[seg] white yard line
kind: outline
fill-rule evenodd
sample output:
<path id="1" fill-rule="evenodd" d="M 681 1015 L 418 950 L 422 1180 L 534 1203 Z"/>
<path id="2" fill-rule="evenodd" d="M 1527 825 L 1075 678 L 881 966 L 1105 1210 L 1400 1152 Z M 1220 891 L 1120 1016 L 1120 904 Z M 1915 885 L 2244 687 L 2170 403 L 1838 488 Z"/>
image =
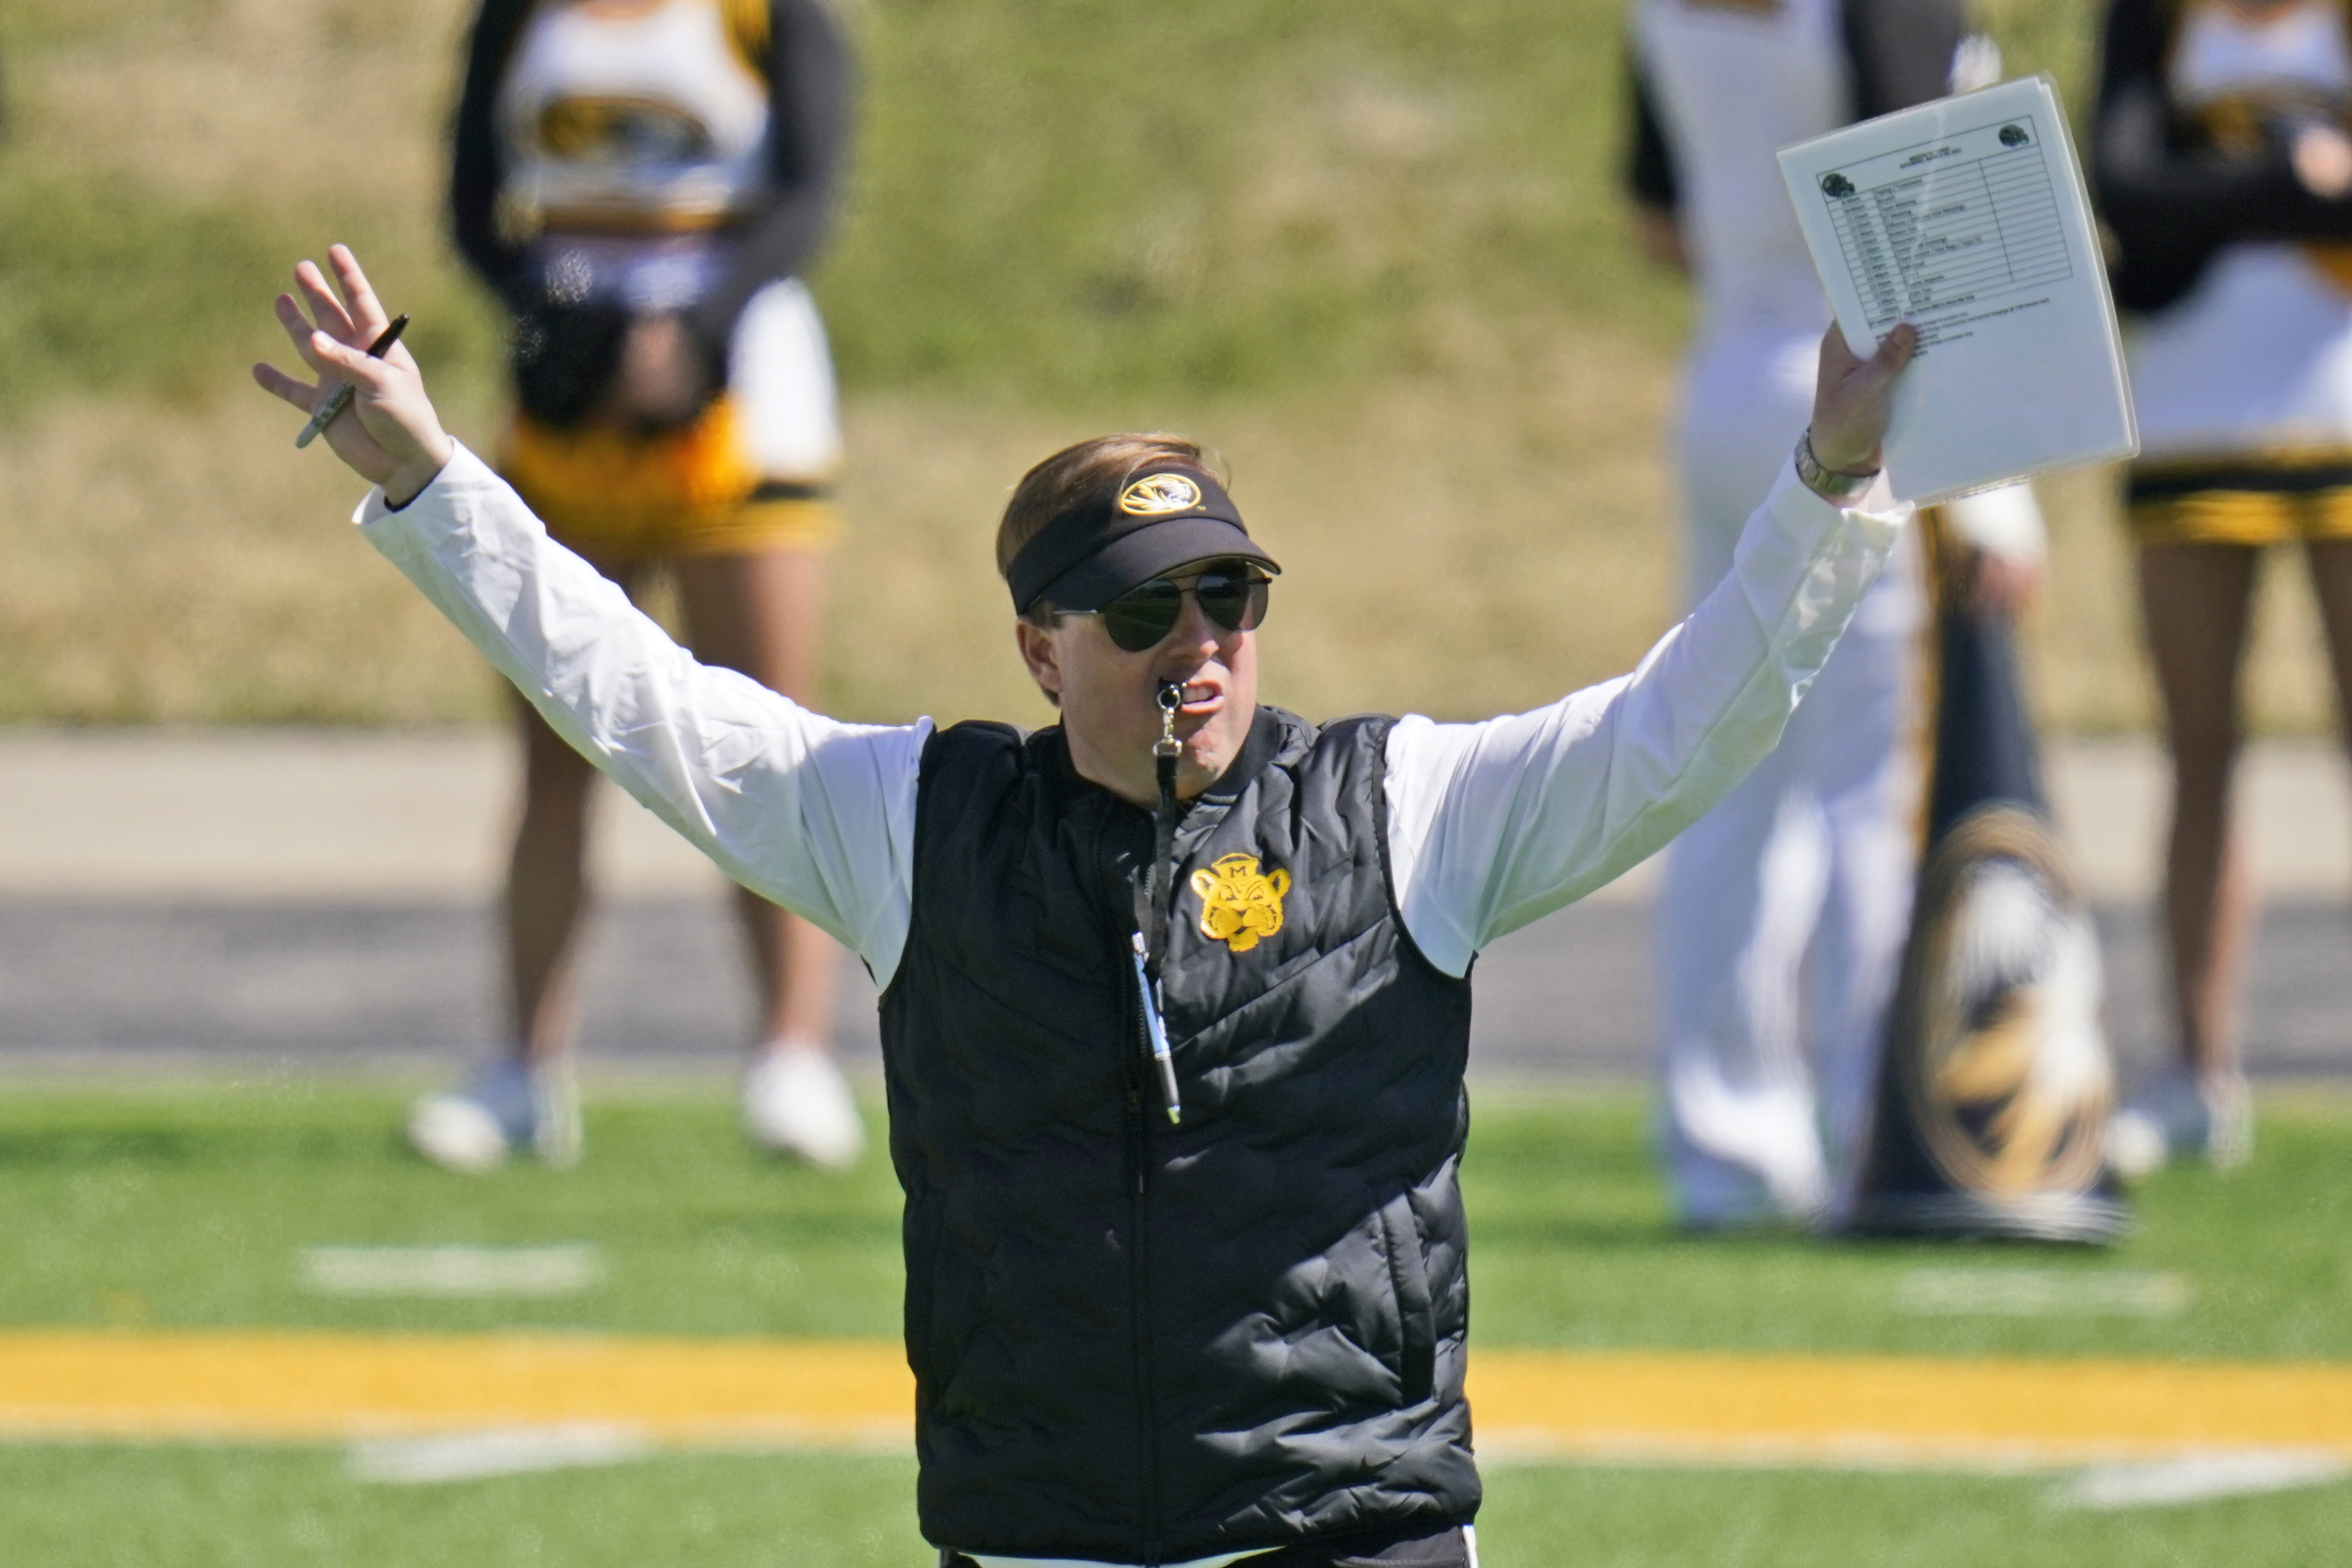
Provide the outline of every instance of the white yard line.
<path id="1" fill-rule="evenodd" d="M 2352 1467 L 2341 1455 L 2297 1450 L 2256 1450 L 2190 1455 L 2160 1461 L 2094 1467 L 2081 1471 L 2052 1490 L 2049 1500 L 2053 1507 L 2071 1510 L 2106 1511 L 2180 1505 L 2329 1484 L 2352 1475 Z"/>
<path id="2" fill-rule="evenodd" d="M 558 1469 L 610 1466 L 645 1457 L 656 1449 L 649 1436 L 635 1427 L 575 1422 L 552 1426 L 505 1428 L 425 1437 L 374 1439 L 355 1444 L 349 1450 L 350 1471 L 356 1479 L 372 1483 L 409 1485 L 443 1483 Z"/>
<path id="3" fill-rule="evenodd" d="M 588 1243 L 504 1248 L 470 1246 L 388 1247 L 323 1246 L 308 1249 L 299 1257 L 299 1279 L 304 1289 L 313 1293 L 340 1296 L 486 1297 L 548 1297 L 581 1294 L 602 1285 L 608 1274 L 601 1251 Z"/>
<path id="4" fill-rule="evenodd" d="M 2012 1267 L 1931 1267 L 1910 1270 L 1898 1278 L 1895 1289 L 1895 1308 L 1906 1314 L 1927 1316 L 1985 1316 L 2021 1318 L 2118 1316 L 2154 1318 L 2176 1316 L 2188 1309 L 2195 1293 L 2189 1279 L 2171 1271 Z"/>

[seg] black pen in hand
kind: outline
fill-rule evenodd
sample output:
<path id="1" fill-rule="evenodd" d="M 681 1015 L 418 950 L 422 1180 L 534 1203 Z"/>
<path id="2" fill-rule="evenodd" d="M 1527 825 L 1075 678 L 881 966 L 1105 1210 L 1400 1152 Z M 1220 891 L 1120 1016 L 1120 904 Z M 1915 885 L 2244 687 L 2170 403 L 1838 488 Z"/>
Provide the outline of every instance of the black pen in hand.
<path id="1" fill-rule="evenodd" d="M 306 447 L 342 413 L 349 407 L 355 395 L 355 383 L 347 382 L 336 389 L 320 407 L 296 438 L 295 444 L 298 449 Z M 401 314 L 371 343 L 366 351 L 369 357 L 381 359 L 399 339 L 409 320 L 407 314 Z"/>

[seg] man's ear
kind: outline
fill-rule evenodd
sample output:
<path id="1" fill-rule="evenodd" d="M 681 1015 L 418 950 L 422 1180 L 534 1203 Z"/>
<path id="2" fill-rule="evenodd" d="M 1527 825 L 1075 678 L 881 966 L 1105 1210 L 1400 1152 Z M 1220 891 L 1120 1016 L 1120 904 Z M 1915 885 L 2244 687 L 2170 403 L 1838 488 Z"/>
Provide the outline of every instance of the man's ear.
<path id="1" fill-rule="evenodd" d="M 1016 643 L 1029 673 L 1049 702 L 1059 707 L 1063 683 L 1058 660 L 1058 648 L 1052 630 L 1024 617 L 1015 621 Z"/>

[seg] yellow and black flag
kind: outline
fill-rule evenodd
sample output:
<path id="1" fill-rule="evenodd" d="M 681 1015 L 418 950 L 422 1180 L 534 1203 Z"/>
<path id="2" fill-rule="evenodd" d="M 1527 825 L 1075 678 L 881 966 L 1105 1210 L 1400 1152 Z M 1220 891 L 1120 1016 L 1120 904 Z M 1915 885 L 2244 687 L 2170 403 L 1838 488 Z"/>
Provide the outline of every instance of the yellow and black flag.
<path id="1" fill-rule="evenodd" d="M 2102 1145 L 2116 1079 L 2103 1018 L 2100 959 L 2095 932 L 2051 823 L 2009 619 L 1970 604 L 1968 551 L 1953 549 L 1933 512 L 1925 515 L 1937 588 L 1930 664 L 1935 681 L 1924 847 L 1912 923 L 1893 1007 L 1853 1224 L 1862 1232 L 2003 1237 L 2099 1244 L 2113 1241 L 2128 1227 L 2128 1211 L 2104 1169 Z"/>

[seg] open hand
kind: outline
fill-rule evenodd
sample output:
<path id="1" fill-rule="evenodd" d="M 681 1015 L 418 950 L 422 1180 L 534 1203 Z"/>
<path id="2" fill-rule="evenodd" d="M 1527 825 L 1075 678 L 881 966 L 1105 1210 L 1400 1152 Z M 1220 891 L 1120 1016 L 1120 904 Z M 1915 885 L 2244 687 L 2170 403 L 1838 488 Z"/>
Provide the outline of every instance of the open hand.
<path id="1" fill-rule="evenodd" d="M 362 477 L 383 486 L 392 506 L 405 505 L 447 464 L 454 448 L 425 392 L 419 369 L 404 344 L 395 344 L 382 360 L 369 358 L 365 350 L 390 320 L 350 249 L 338 244 L 329 250 L 341 298 L 313 261 L 299 262 L 294 274 L 310 314 L 289 294 L 277 296 L 274 309 L 301 359 L 320 378 L 313 385 L 267 364 L 255 364 L 252 372 L 258 385 L 309 415 L 347 382 L 357 389 L 350 409 L 329 423 L 323 434 L 335 455 Z"/>
<path id="2" fill-rule="evenodd" d="M 1882 340 L 1874 353 L 1865 360 L 1850 350 L 1838 326 L 1832 323 L 1822 338 L 1811 433 L 1813 455 L 1822 467 L 1838 474 L 1874 474 L 1882 465 L 1881 444 L 1889 423 L 1894 381 L 1916 353 L 1918 330 L 1909 323 L 1897 324 Z"/>

